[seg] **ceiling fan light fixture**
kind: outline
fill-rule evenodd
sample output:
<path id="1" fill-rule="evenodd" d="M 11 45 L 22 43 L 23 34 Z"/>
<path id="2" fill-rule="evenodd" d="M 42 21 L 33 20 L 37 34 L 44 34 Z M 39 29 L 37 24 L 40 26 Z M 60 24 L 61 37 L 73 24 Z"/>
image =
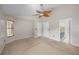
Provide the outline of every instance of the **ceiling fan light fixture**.
<path id="1" fill-rule="evenodd" d="M 36 10 L 36 12 L 39 14 L 35 16 L 39 16 L 39 18 L 44 16 L 45 17 L 49 17 L 51 12 L 53 11 L 51 10 L 46 10 L 43 8 L 43 4 L 39 5 L 42 7 L 41 12 L 40 10 Z"/>
<path id="2" fill-rule="evenodd" d="M 44 14 L 42 13 L 40 13 L 40 16 L 44 16 Z"/>

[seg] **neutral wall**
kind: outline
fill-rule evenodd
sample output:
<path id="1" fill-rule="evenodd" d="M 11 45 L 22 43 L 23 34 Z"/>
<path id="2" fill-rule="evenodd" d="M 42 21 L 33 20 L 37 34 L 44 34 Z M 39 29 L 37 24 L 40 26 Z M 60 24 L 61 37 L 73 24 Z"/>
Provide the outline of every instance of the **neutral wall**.
<path id="1" fill-rule="evenodd" d="M 64 5 L 54 8 L 53 13 L 53 19 L 52 23 L 55 19 L 55 21 L 58 20 L 58 21 L 62 19 L 72 18 L 70 19 L 72 19 L 71 30 L 71 34 L 70 32 L 71 36 L 71 40 L 70 38 L 72 44 L 76 46 L 79 46 L 79 5 Z"/>
<path id="2" fill-rule="evenodd" d="M 33 21 L 28 19 L 18 19 L 20 20 L 16 20 L 15 25 L 15 34 L 17 39 L 20 39 L 30 37 L 32 36 L 33 30 L 32 32 L 33 26 Z"/>
<path id="3" fill-rule="evenodd" d="M 33 30 L 33 21 L 28 19 L 19 19 L 19 18 L 15 20 L 14 23 L 14 36 L 13 37 L 9 37 L 6 42 L 6 44 L 16 40 L 25 38 L 32 37 L 33 32 L 32 28 Z"/>
<path id="4" fill-rule="evenodd" d="M 5 36 L 6 38 L 5 33 L 5 20 L 3 19 L 3 15 L 0 11 L 0 53 L 1 53 L 4 47 L 5 43 Z"/>

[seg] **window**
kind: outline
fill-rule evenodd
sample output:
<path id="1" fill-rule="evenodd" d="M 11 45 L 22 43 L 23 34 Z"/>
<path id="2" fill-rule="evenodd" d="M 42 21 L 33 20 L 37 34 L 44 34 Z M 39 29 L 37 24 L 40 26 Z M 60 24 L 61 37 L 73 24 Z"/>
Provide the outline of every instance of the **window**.
<path id="1" fill-rule="evenodd" d="M 14 25 L 13 27 L 14 23 L 13 21 L 9 21 L 8 19 L 7 24 L 7 36 L 10 37 L 14 35 Z"/>

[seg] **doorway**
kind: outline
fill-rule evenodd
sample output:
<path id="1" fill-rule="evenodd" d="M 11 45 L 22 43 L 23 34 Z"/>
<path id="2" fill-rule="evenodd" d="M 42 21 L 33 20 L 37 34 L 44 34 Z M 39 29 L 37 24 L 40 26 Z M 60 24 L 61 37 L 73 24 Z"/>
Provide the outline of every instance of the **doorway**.
<path id="1" fill-rule="evenodd" d="M 71 25 L 71 19 L 70 18 L 68 19 L 63 19 L 59 21 L 59 28 L 60 36 L 60 40 L 61 42 L 70 43 L 71 39 L 70 41 L 71 34 L 70 36 L 71 33 L 70 32 L 71 27 L 70 29 Z"/>
<path id="2" fill-rule="evenodd" d="M 36 30 L 35 29 L 36 37 L 41 37 L 39 36 L 44 37 L 49 37 L 49 22 L 39 21 L 37 21 L 35 26 Z"/>

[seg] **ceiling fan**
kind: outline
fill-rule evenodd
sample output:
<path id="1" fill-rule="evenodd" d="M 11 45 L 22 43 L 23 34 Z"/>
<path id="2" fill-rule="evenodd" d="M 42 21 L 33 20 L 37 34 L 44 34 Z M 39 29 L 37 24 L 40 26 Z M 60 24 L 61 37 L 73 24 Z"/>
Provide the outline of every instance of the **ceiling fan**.
<path id="1" fill-rule="evenodd" d="M 51 12 L 52 12 L 52 7 L 50 10 L 48 9 L 45 10 L 42 3 L 41 5 L 40 3 L 41 9 L 42 10 L 36 10 L 36 12 L 37 14 L 32 15 L 34 16 L 38 16 L 39 18 L 44 17 L 49 17 Z"/>

